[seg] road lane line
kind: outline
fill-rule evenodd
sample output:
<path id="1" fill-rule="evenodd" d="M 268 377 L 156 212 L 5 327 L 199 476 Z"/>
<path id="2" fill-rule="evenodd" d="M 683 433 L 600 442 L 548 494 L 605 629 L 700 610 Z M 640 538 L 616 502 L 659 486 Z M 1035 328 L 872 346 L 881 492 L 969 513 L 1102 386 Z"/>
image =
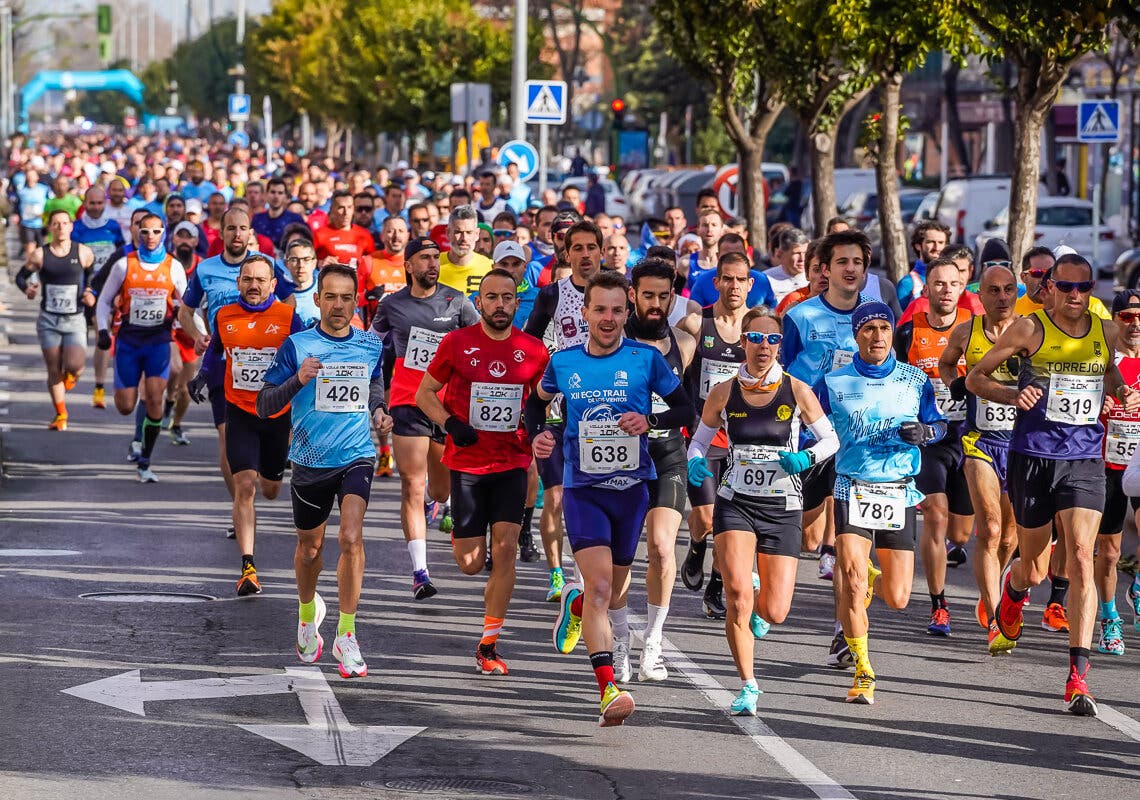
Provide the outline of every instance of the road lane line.
<path id="1" fill-rule="evenodd" d="M 1140 743 L 1140 723 L 1125 715 L 1098 702 L 1098 719 L 1130 737 Z"/>

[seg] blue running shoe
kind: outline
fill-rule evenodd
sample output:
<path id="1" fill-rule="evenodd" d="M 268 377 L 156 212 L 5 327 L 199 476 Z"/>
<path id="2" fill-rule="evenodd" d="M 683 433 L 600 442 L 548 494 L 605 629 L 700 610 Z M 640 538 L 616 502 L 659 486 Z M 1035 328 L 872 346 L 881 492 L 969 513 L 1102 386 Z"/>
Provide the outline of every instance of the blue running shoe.
<path id="1" fill-rule="evenodd" d="M 763 693 L 756 686 L 746 683 L 742 687 L 738 695 L 732 702 L 730 706 L 730 714 L 734 716 L 755 716 L 759 694 Z"/>
<path id="2" fill-rule="evenodd" d="M 1130 585 L 1127 591 L 1127 596 L 1133 608 L 1134 614 L 1134 629 L 1140 634 L 1140 576 L 1138 576 Z"/>
<path id="3" fill-rule="evenodd" d="M 438 591 L 431 581 L 429 574 L 427 570 L 417 570 L 413 572 L 413 596 L 415 600 L 422 600 L 430 598 L 436 595 Z"/>
<path id="4" fill-rule="evenodd" d="M 759 639 L 764 637 L 769 632 L 771 625 L 754 611 L 750 615 L 750 628 L 755 638 Z M 759 575 L 753 574 L 753 586 L 754 590 L 758 591 L 760 587 Z"/>

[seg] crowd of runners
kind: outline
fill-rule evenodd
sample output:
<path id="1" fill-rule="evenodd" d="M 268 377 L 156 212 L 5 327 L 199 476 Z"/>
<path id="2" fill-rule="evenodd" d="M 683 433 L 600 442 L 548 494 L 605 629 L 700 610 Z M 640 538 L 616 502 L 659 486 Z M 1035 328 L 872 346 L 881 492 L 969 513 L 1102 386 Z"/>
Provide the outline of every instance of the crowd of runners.
<path id="1" fill-rule="evenodd" d="M 91 355 L 96 409 L 112 405 L 125 418 L 123 446 L 143 485 L 161 480 L 160 437 L 188 447 L 183 421 L 193 402 L 208 406 L 217 435 L 218 470 L 231 499 L 237 595 L 258 594 L 256 497 L 276 499 L 287 477 L 296 532 L 297 656 L 307 664 L 323 658 L 326 602 L 317 591 L 328 521 L 337 509 L 336 626 L 331 653 L 345 679 L 369 673 L 354 619 L 366 574 L 363 539 L 372 482 L 397 479 L 414 602 L 434 597 L 426 542 L 434 529 L 450 535 L 455 564 L 465 575 L 485 574 L 484 621 L 474 663 L 486 676 L 510 673 L 497 644 L 512 600 L 517 562 L 546 562 L 553 648 L 570 655 L 583 640 L 600 695 L 599 724 L 620 726 L 635 708 L 628 682 L 668 679 L 662 644 L 676 579 L 702 595 L 706 616 L 721 621 L 741 686 L 730 713 L 757 714 L 764 649 L 755 645 L 791 611 L 801 553 L 818 555 L 818 577 L 834 586 L 834 636 L 818 648 L 829 667 L 854 671 L 847 702 L 870 704 L 875 696 L 867 609 L 876 599 L 897 610 L 909 604 L 918 550 L 930 600 L 929 636 L 980 628 L 961 643 L 1000 656 L 1015 650 L 1028 616 L 1069 648 L 1063 702 L 1076 715 L 1098 713 L 1088 682 L 1090 653 L 1124 656 L 1124 614 L 1115 606 L 1122 531 L 1140 503 L 1140 291 L 1098 300 L 1090 261 L 1074 250 L 1033 248 L 1014 262 L 1000 239 L 975 256 L 933 220 L 915 227 L 913 268 L 896 286 L 871 270 L 868 238 L 838 217 L 817 240 L 784 223 L 771 228 L 766 252 L 751 248 L 741 223 L 724 217 L 714 192 L 700 193 L 694 217 L 677 207 L 630 230 L 625 219 L 586 211 L 576 188 L 536 198 L 514 171 L 477 170 L 467 178 L 396 165 L 372 170 L 288 152 L 270 163 L 198 139 L 55 137 L 17 142 L 8 165 L 8 198 L 22 253 L 15 284 L 40 307 L 36 330 L 46 367 L 52 431 L 65 432 L 79 377 Z M 968 565 L 977 581 L 977 607 L 951 610 L 945 593 L 947 568 Z M 644 590 L 647 612 L 635 657 L 628 600 Z M 1125 589 L 1133 625 L 1140 634 L 1139 577 Z M 643 538 L 647 562 L 633 570 Z"/>

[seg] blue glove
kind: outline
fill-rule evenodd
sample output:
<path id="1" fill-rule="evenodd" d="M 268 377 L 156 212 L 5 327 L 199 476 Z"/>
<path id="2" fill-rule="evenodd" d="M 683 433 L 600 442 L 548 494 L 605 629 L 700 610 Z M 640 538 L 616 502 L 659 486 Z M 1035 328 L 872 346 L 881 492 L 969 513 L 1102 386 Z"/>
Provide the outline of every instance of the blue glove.
<path id="1" fill-rule="evenodd" d="M 778 451 L 777 456 L 781 467 L 788 475 L 795 475 L 808 469 L 813 465 L 813 460 L 810 454 L 806 451 L 800 451 L 796 452 L 788 451 Z"/>
<path id="2" fill-rule="evenodd" d="M 688 480 L 691 485 L 699 487 L 706 478 L 710 478 L 714 475 L 706 458 L 698 456 L 689 460 L 688 465 Z"/>

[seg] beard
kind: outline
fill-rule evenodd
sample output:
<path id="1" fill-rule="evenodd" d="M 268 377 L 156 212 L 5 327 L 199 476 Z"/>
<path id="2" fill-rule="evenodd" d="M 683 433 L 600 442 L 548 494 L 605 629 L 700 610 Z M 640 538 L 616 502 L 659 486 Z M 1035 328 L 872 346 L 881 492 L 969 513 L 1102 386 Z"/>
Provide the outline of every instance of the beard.
<path id="1" fill-rule="evenodd" d="M 192 260 L 194 253 L 194 247 L 190 245 L 179 245 L 175 250 L 174 256 L 182 263 L 186 265 Z"/>
<path id="2" fill-rule="evenodd" d="M 503 313 L 496 315 L 492 315 L 482 314 L 483 321 L 492 329 L 498 331 L 503 331 L 508 329 L 511 325 L 513 321 L 511 316 Z"/>

